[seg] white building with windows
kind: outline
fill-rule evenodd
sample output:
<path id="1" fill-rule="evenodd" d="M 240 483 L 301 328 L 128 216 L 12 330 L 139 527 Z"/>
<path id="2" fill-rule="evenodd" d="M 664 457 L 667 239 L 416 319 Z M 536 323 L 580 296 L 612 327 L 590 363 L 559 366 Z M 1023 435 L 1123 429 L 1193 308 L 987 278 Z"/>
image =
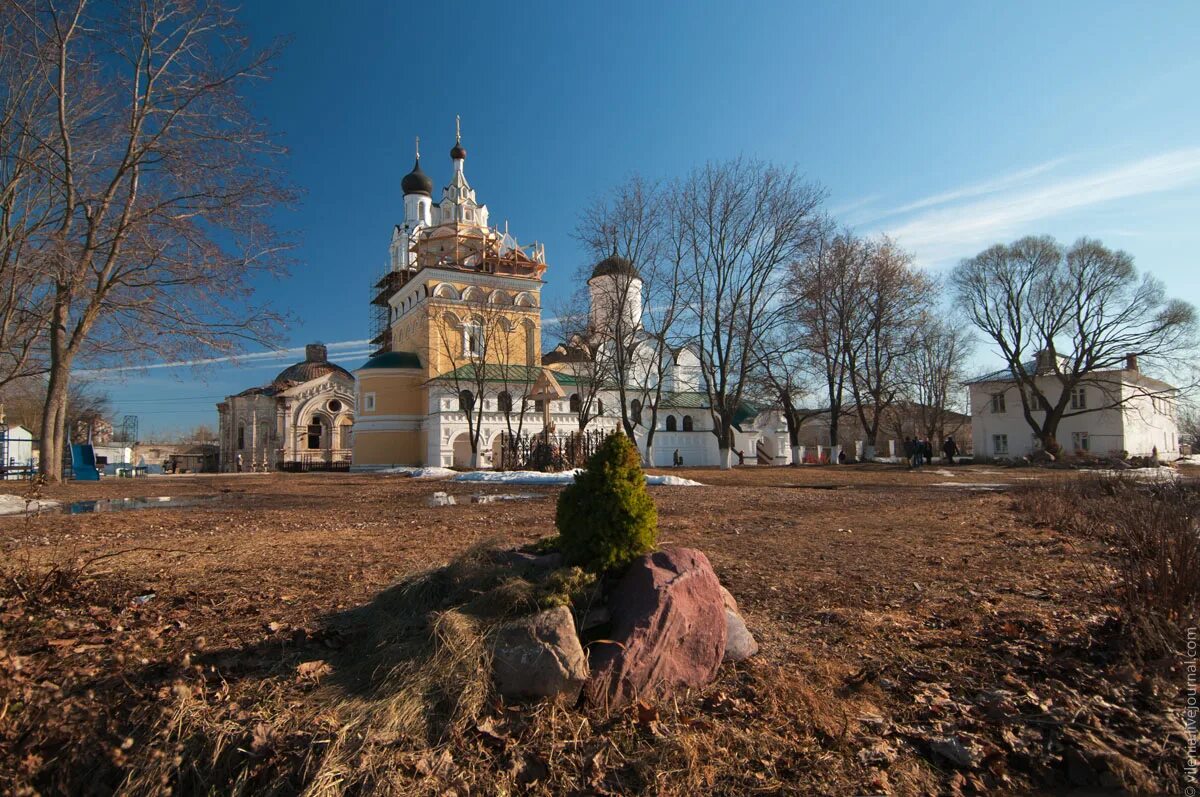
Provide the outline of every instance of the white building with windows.
<path id="1" fill-rule="evenodd" d="M 1161 459 L 1172 460 L 1179 457 L 1179 439 L 1176 418 L 1177 390 L 1171 385 L 1148 376 L 1139 370 L 1136 356 L 1130 355 L 1123 368 L 1094 372 L 1073 389 L 1066 411 L 1058 426 L 1057 440 L 1067 454 L 1149 456 L 1155 454 Z M 982 376 L 967 383 L 970 395 L 973 439 L 976 457 L 986 459 L 1020 458 L 1040 450 L 1041 445 L 1024 416 L 1020 387 L 1007 369 Z M 1022 365 L 1028 372 L 1033 373 L 1039 390 L 1052 402 L 1062 395 L 1062 383 L 1053 366 L 1043 360 Z M 1039 422 L 1044 418 L 1045 410 L 1032 407 L 1031 412 Z"/>
<path id="2" fill-rule="evenodd" d="M 249 389 L 228 397 L 217 405 L 219 414 L 219 469 L 224 472 L 330 468 L 342 464 L 349 466 L 355 407 L 354 377 L 344 368 L 328 361 L 326 347 L 321 344 L 308 344 L 304 361 L 288 366 L 266 385 Z"/>

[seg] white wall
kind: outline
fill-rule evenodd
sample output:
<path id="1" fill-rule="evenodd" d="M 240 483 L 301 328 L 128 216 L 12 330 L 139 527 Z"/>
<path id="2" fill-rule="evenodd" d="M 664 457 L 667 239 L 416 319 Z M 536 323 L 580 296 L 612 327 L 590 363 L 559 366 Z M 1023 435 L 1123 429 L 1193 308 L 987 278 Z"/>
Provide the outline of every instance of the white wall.
<path id="1" fill-rule="evenodd" d="M 1164 399 L 1153 403 L 1149 397 L 1130 398 L 1139 390 L 1132 384 L 1122 384 L 1121 389 L 1126 405 L 1121 408 L 1105 409 L 1064 417 L 1059 424 L 1056 440 L 1068 452 L 1074 452 L 1084 436 L 1087 440 L 1087 452 L 1100 456 L 1113 455 L 1125 451 L 1134 456 L 1148 456 L 1156 446 L 1160 456 L 1172 459 L 1178 457 L 1178 433 L 1172 410 Z M 975 455 L 984 458 L 1025 457 L 1039 449 L 1037 441 L 1023 413 L 1019 391 L 1015 384 L 994 382 L 970 385 L 972 428 Z M 1085 385 L 1087 405 L 1092 408 L 1111 402 L 1099 384 Z M 1061 393 L 1055 376 L 1038 377 L 1038 387 L 1053 403 Z M 1005 407 L 1003 413 L 992 412 L 992 395 L 1003 392 Z M 1007 436 L 1008 453 L 997 451 L 996 435 Z M 1039 422 L 1045 414 L 1036 409 L 1033 414 Z"/>

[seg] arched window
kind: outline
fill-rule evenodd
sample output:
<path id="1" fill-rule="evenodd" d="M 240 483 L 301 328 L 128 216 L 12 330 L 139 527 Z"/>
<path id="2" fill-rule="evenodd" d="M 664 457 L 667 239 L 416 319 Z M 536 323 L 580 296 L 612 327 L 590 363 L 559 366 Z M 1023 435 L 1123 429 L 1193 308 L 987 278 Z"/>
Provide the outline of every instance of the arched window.
<path id="1" fill-rule="evenodd" d="M 637 398 L 630 401 L 630 413 L 632 420 L 635 425 L 641 423 L 642 404 Z"/>
<path id="2" fill-rule="evenodd" d="M 463 328 L 463 355 L 470 357 L 478 357 L 483 356 L 484 341 L 482 325 L 476 321 L 472 321 L 465 324 Z"/>
<path id="3" fill-rule="evenodd" d="M 694 430 L 693 418 L 689 415 L 684 415 L 682 422 L 682 430 L 685 432 L 690 432 Z"/>
<path id="4" fill-rule="evenodd" d="M 460 411 L 469 412 L 473 410 L 474 397 L 472 392 L 468 390 L 463 390 L 459 393 L 458 400 L 458 407 Z"/>
<path id="5" fill-rule="evenodd" d="M 237 432 L 237 449 L 241 450 L 245 448 L 245 425 L 239 424 Z"/>
<path id="6" fill-rule="evenodd" d="M 507 413 L 511 413 L 513 408 L 513 402 L 511 394 L 507 391 L 503 391 L 498 394 L 497 401 L 498 407 L 501 412 Z"/>
<path id="7" fill-rule="evenodd" d="M 314 416 L 310 421 L 307 427 L 307 449 L 318 449 L 322 448 L 323 429 L 322 419 L 318 416 Z"/>
<path id="8" fill-rule="evenodd" d="M 666 431 L 671 432 L 677 431 L 677 423 L 675 415 L 667 415 L 665 423 L 665 427 Z"/>
<path id="9" fill-rule="evenodd" d="M 604 412 L 604 404 L 602 399 L 596 398 L 596 415 L 603 416 Z"/>
<path id="10" fill-rule="evenodd" d="M 575 393 L 570 395 L 569 400 L 569 411 L 578 414 L 581 410 L 581 400 L 579 394 Z"/>

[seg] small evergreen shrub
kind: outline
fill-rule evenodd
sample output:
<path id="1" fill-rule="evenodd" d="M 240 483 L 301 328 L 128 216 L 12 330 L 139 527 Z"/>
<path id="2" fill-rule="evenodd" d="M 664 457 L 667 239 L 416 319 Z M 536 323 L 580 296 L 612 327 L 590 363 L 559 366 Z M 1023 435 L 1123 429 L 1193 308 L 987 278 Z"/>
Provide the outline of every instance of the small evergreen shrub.
<path id="1" fill-rule="evenodd" d="M 647 490 L 638 450 L 623 433 L 609 435 L 589 460 L 586 469 L 576 476 L 575 482 L 562 491 L 557 504 L 556 521 L 561 549 L 566 563 L 581 566 L 596 572 L 619 569 L 653 549 L 657 538 L 657 511 Z"/>

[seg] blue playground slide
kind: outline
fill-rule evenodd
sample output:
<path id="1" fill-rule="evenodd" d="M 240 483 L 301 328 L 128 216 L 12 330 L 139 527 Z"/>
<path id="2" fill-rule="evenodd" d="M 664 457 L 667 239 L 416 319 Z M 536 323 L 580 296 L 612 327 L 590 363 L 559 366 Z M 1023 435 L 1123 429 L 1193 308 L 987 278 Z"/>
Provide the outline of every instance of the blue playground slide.
<path id="1" fill-rule="evenodd" d="M 96 464 L 96 458 L 93 446 L 89 444 L 72 444 L 70 448 L 72 464 L 72 468 L 74 479 L 84 481 L 100 481 L 100 474 Z"/>

